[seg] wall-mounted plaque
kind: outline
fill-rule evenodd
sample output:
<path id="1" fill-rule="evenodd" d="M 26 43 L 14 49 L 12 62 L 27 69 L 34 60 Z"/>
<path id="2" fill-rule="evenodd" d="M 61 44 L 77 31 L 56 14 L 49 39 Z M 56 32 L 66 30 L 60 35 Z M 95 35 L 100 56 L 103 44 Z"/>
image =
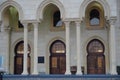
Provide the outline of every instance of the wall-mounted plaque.
<path id="1" fill-rule="evenodd" d="M 39 56 L 38 59 L 38 63 L 44 63 L 44 56 Z"/>

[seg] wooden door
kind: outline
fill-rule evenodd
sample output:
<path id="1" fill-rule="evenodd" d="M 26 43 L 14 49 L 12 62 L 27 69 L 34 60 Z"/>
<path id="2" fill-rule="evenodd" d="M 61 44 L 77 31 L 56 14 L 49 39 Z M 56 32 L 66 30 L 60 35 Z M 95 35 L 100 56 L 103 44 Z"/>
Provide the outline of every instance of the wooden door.
<path id="1" fill-rule="evenodd" d="M 24 47 L 23 41 L 20 41 L 15 47 L 15 52 L 14 65 L 14 74 L 22 74 L 23 70 L 23 54 L 24 56 L 23 45 Z M 30 73 L 30 55 L 29 57 L 30 51 L 30 46 L 28 46 L 28 53 L 27 66 L 28 73 Z"/>
<path id="2" fill-rule="evenodd" d="M 63 42 L 59 40 L 58 40 L 54 42 L 53 42 L 50 48 L 51 55 L 50 58 L 50 74 L 64 74 L 66 70 L 66 61 L 65 50 L 65 46 Z"/>
<path id="3" fill-rule="evenodd" d="M 13 73 L 17 74 L 21 74 L 23 70 L 23 55 L 18 55 L 20 56 L 15 56 L 15 72 Z"/>
<path id="4" fill-rule="evenodd" d="M 50 73 L 53 74 L 64 74 L 66 70 L 66 63 L 65 59 L 66 61 L 65 56 L 53 56 L 49 59 L 51 59 L 50 68 Z"/>
<path id="5" fill-rule="evenodd" d="M 88 51 L 87 60 L 87 73 L 90 74 L 105 74 L 105 61 L 104 50 L 104 46 L 101 41 L 100 41 L 96 39 L 93 39 L 95 40 L 90 41 L 87 47 L 87 53 Z"/>

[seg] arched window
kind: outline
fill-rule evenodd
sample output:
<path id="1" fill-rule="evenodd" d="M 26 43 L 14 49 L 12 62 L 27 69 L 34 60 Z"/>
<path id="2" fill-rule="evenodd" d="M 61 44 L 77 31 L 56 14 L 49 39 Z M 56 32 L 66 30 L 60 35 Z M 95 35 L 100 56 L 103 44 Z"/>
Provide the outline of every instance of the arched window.
<path id="1" fill-rule="evenodd" d="M 86 25 L 87 29 L 95 29 L 93 30 L 98 29 L 103 29 L 104 25 L 104 21 L 105 23 L 104 18 L 104 10 L 101 4 L 95 1 L 92 2 L 87 6 L 85 16 Z"/>
<path id="2" fill-rule="evenodd" d="M 53 17 L 53 21 L 54 27 L 58 27 L 62 26 L 62 22 L 60 18 L 60 11 L 56 11 L 55 13 L 54 11 Z"/>
<path id="3" fill-rule="evenodd" d="M 89 42 L 87 49 L 87 51 L 89 54 L 100 53 L 104 53 L 104 46 L 101 41 L 97 40 L 98 39 L 93 39 L 93 40 Z"/>
<path id="4" fill-rule="evenodd" d="M 18 54 L 24 54 L 24 43 L 25 42 L 21 41 L 16 45 L 15 49 L 15 53 Z M 31 50 L 29 44 L 28 47 L 28 54 L 29 54 Z"/>
<path id="5" fill-rule="evenodd" d="M 93 11 L 92 9 L 89 15 L 90 15 L 90 25 L 96 26 L 94 25 L 99 25 L 100 21 L 100 14 L 98 10 L 97 9 L 93 9 Z"/>
<path id="6" fill-rule="evenodd" d="M 55 53 L 65 53 L 65 46 L 63 42 L 59 40 L 58 40 L 54 42 L 53 43 L 51 46 L 50 52 L 54 54 Z"/>

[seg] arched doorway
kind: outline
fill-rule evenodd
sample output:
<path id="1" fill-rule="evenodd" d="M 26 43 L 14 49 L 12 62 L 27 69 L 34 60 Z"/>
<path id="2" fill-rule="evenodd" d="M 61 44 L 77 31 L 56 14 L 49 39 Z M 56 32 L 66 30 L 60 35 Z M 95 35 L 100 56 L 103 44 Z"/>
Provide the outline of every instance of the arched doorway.
<path id="1" fill-rule="evenodd" d="M 103 44 L 100 40 L 96 39 L 94 39 L 90 41 L 87 46 L 87 53 L 88 51 L 87 60 L 87 73 L 90 74 L 105 74 L 105 60 L 104 51 L 105 49 Z"/>
<path id="2" fill-rule="evenodd" d="M 24 47 L 24 43 L 25 42 L 21 41 L 17 43 L 15 47 L 15 51 L 14 64 L 14 74 L 21 74 L 23 71 L 23 61 Z M 28 46 L 28 61 L 26 62 L 28 62 L 27 66 L 29 67 L 27 67 L 29 74 L 30 72 L 30 54 L 31 50 L 29 44 Z"/>
<path id="3" fill-rule="evenodd" d="M 65 51 L 66 53 L 65 49 L 65 45 L 64 42 L 60 41 L 61 40 L 57 40 L 53 42 L 50 47 L 50 54 L 51 52 L 50 57 L 50 74 L 64 74 L 66 70 L 66 56 Z"/>

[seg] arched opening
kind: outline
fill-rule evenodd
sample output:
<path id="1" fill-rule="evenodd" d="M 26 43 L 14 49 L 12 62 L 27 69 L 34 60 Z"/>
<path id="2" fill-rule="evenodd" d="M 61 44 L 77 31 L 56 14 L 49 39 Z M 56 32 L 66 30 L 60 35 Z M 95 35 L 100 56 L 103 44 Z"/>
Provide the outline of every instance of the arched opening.
<path id="1" fill-rule="evenodd" d="M 88 52 L 87 59 L 87 73 L 90 74 L 105 74 L 105 62 L 104 49 L 105 51 L 104 45 L 101 41 L 97 39 L 94 39 L 90 41 L 87 46 L 87 54 Z"/>
<path id="2" fill-rule="evenodd" d="M 49 4 L 44 8 L 43 17 L 43 22 L 45 22 L 45 25 L 48 27 L 51 27 L 49 28 L 50 30 L 51 31 L 60 31 L 65 29 L 63 22 L 62 22 L 60 9 L 54 4 L 51 3 Z M 47 24 L 46 25 L 46 23 L 47 23 Z"/>
<path id="3" fill-rule="evenodd" d="M 103 6 L 99 3 L 95 1 L 94 1 L 89 4 L 88 5 L 86 9 L 85 15 L 86 25 L 88 29 L 102 29 L 104 26 L 105 21 L 104 12 Z"/>
<path id="4" fill-rule="evenodd" d="M 23 71 L 23 62 L 24 48 L 24 43 L 25 42 L 21 41 L 17 43 L 15 47 L 15 51 L 14 64 L 14 74 L 21 74 Z M 27 64 L 28 62 L 27 66 L 28 64 L 27 68 L 29 75 L 30 73 L 30 57 L 31 49 L 29 45 L 28 46 L 28 59 Z"/>
<path id="5" fill-rule="evenodd" d="M 57 40 L 53 42 L 50 47 L 50 74 L 64 74 L 66 70 L 66 53 L 65 55 L 66 51 L 65 50 L 65 46 L 64 42 L 61 41 L 61 40 Z"/>
<path id="6" fill-rule="evenodd" d="M 60 16 L 61 15 L 59 10 L 57 11 L 55 11 L 53 15 L 53 21 L 54 27 L 61 27 L 63 24 L 61 19 Z"/>
<path id="7" fill-rule="evenodd" d="M 17 30 L 23 28 L 23 26 L 19 19 L 19 15 L 18 10 L 14 7 L 10 5 L 11 6 L 6 7 L 3 12 L 2 14 L 3 16 L 3 22 L 4 28 L 11 28 L 11 30 L 15 31 L 13 30 L 17 31 L 15 30 L 19 31 Z"/>
<path id="8" fill-rule="evenodd" d="M 96 9 L 92 9 L 90 12 L 90 25 L 95 26 L 95 25 L 99 25 L 100 23 L 100 14 L 98 10 Z"/>

